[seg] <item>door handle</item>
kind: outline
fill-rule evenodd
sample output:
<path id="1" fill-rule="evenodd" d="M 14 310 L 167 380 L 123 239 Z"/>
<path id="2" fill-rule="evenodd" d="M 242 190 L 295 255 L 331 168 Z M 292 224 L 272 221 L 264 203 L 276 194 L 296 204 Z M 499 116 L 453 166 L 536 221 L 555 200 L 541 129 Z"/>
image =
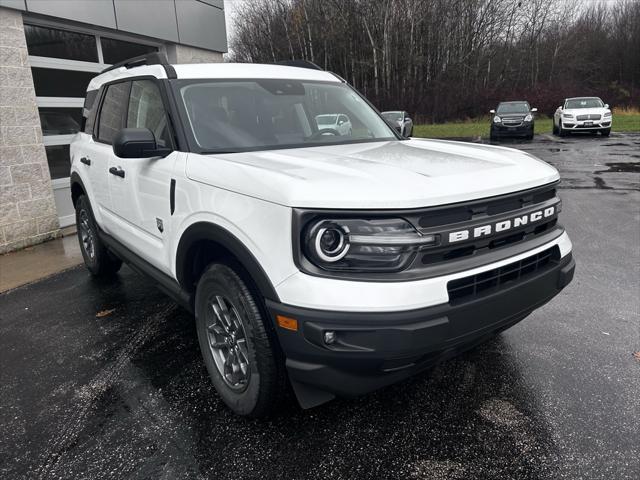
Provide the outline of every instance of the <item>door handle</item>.
<path id="1" fill-rule="evenodd" d="M 110 167 L 109 169 L 109 173 L 120 177 L 123 178 L 125 177 L 125 172 L 123 169 L 116 167 Z"/>
<path id="2" fill-rule="evenodd" d="M 85 157 L 81 157 L 80 160 L 80 162 L 88 166 L 92 165 L 91 164 L 91 160 L 89 158 Z"/>

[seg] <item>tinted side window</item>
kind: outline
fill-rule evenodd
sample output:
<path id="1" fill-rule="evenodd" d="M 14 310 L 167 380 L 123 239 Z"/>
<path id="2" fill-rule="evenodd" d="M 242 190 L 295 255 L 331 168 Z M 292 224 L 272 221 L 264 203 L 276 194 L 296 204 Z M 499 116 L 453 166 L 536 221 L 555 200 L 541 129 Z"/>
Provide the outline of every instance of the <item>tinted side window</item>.
<path id="1" fill-rule="evenodd" d="M 125 112 L 127 105 L 128 93 L 130 84 L 128 81 L 114 84 L 108 86 L 104 98 L 100 112 L 100 116 L 98 124 L 98 140 L 110 144 L 117 133 L 123 126 Z"/>
<path id="2" fill-rule="evenodd" d="M 94 125 L 99 95 L 98 96 L 99 90 L 88 90 L 86 96 L 82 113 L 84 125 L 83 131 L 88 134 L 92 136 Z"/>
<path id="3" fill-rule="evenodd" d="M 152 80 L 138 80 L 132 82 L 131 92 L 127 117 L 127 128 L 148 128 L 153 132 L 156 138 L 158 145 L 165 147 L 171 145 L 167 118 L 160 91 L 157 85 Z"/>

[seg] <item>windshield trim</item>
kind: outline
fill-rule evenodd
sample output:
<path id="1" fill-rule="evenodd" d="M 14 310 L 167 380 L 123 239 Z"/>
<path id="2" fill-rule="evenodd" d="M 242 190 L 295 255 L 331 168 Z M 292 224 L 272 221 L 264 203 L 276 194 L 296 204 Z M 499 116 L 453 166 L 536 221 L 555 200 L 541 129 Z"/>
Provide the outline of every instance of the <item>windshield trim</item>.
<path id="1" fill-rule="evenodd" d="M 178 113 L 179 118 L 184 130 L 189 152 L 208 155 L 215 154 L 235 153 L 315 147 L 323 146 L 344 145 L 366 143 L 408 140 L 389 125 L 380 112 L 366 97 L 346 82 L 339 82 L 323 80 L 302 81 L 308 83 L 334 85 L 344 85 L 358 95 L 375 113 L 384 122 L 392 136 L 381 138 L 348 140 L 335 142 L 312 142 L 304 144 L 282 144 L 266 146 L 235 148 L 228 148 L 213 150 L 200 147 L 195 138 L 188 120 L 188 116 L 180 92 L 182 86 L 190 84 L 209 82 L 213 83 L 240 82 L 258 82 L 265 79 L 259 78 L 194 78 L 184 79 L 169 79 L 168 81 Z M 286 81 L 290 79 L 269 79 Z"/>

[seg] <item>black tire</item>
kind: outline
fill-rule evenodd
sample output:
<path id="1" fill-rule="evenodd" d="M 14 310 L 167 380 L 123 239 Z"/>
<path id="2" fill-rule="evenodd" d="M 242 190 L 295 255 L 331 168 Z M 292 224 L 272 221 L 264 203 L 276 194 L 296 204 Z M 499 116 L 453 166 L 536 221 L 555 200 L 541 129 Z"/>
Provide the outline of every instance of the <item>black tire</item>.
<path id="1" fill-rule="evenodd" d="M 552 133 L 553 135 L 557 135 L 558 133 L 558 129 L 555 123 L 555 120 L 553 120 L 552 123 Z"/>
<path id="2" fill-rule="evenodd" d="M 97 277 L 109 277 L 118 272 L 122 265 L 122 261 L 111 253 L 107 249 L 100 240 L 98 234 L 98 228 L 93 215 L 89 200 L 85 195 L 81 195 L 77 200 L 75 205 L 77 234 L 84 262 L 91 274 Z"/>
<path id="3" fill-rule="evenodd" d="M 226 405 L 238 415 L 256 418 L 271 414 L 280 406 L 288 391 L 284 364 L 270 320 L 264 314 L 263 301 L 258 295 L 253 293 L 242 279 L 238 268 L 215 262 L 207 268 L 198 282 L 195 301 L 195 309 L 198 338 L 204 362 L 215 388 Z M 222 318 L 215 313 L 224 310 L 220 305 L 226 305 L 226 310 L 233 321 L 225 322 L 230 326 L 220 332 Z M 239 372 L 231 360 L 227 366 L 228 355 L 238 361 Z M 246 373 L 240 368 L 245 360 Z M 212 347 L 215 342 L 219 348 Z M 223 358 L 226 351 L 227 359 Z"/>
<path id="4" fill-rule="evenodd" d="M 492 132 L 490 132 L 490 141 L 493 142 L 498 141 L 498 136 Z"/>
<path id="5" fill-rule="evenodd" d="M 529 140 L 533 140 L 534 136 L 534 133 L 532 132 L 528 134 L 527 133 L 526 139 Z"/>
<path id="6" fill-rule="evenodd" d="M 610 134 L 611 130 L 610 128 L 606 128 L 601 130 L 600 131 L 602 135 L 603 136 L 608 137 Z"/>
<path id="7" fill-rule="evenodd" d="M 565 131 L 562 126 L 562 122 L 560 119 L 558 129 L 558 135 L 561 137 L 563 137 L 567 135 L 566 129 Z"/>

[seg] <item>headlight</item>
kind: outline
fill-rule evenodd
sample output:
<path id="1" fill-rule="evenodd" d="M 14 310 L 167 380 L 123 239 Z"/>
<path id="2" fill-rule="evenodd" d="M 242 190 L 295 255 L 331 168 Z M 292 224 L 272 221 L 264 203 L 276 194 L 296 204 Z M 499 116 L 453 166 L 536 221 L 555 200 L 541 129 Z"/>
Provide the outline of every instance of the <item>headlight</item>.
<path id="1" fill-rule="evenodd" d="M 562 116 L 564 118 L 573 118 L 573 115 L 568 113 L 563 113 Z"/>
<path id="2" fill-rule="evenodd" d="M 610 117 L 612 116 L 612 112 L 608 111 L 610 112 L 605 112 L 603 116 L 606 117 Z"/>
<path id="3" fill-rule="evenodd" d="M 496 115 L 493 119 L 493 122 L 496 123 L 501 123 L 501 119 L 500 117 Z"/>
<path id="4" fill-rule="evenodd" d="M 312 221 L 302 234 L 303 251 L 306 258 L 321 269 L 335 271 L 392 272 L 401 270 L 407 267 L 413 259 L 417 251 L 422 248 L 435 245 L 437 241 L 436 235 L 422 235 L 409 223 L 402 219 L 327 219 Z"/>
<path id="5" fill-rule="evenodd" d="M 525 116 L 524 121 L 527 122 L 531 122 L 533 120 L 533 116 L 530 114 L 529 114 Z"/>

